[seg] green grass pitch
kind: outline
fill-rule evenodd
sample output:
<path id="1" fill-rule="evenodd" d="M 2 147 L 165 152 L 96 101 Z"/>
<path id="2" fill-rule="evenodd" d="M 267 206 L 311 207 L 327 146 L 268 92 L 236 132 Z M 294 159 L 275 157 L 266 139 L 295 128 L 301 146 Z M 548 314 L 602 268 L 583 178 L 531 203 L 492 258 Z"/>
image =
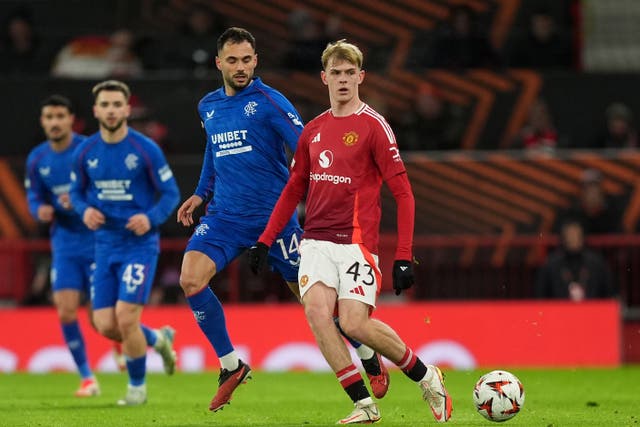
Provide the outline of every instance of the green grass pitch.
<path id="1" fill-rule="evenodd" d="M 254 372 L 251 380 L 236 391 L 232 403 L 217 413 L 208 412 L 208 405 L 217 385 L 217 371 L 197 374 L 179 373 L 171 377 L 153 373 L 148 378 L 148 404 L 138 407 L 117 407 L 114 402 L 124 393 L 127 379 L 125 374 L 98 374 L 102 392 L 100 397 L 81 399 L 72 396 L 79 382 L 77 375 L 65 373 L 43 374 L 0 374 L 0 425 L 7 426 L 283 426 L 330 426 L 351 411 L 352 404 L 332 374 L 301 372 L 279 373 Z M 640 365 L 615 369 L 536 370 L 532 369 L 510 369 L 523 383 L 527 395 L 523 410 L 514 418 L 505 423 L 510 426 L 536 426 L 551 427 L 574 426 L 640 426 Z M 382 418 L 378 426 L 420 426 L 436 424 L 416 385 L 395 369 L 392 373 L 390 392 L 379 402 Z M 467 426 L 489 426 L 493 424 L 476 413 L 471 398 L 473 386 L 481 374 L 489 371 L 467 371 L 445 370 L 446 384 L 453 399 L 454 413 L 448 425 Z"/>

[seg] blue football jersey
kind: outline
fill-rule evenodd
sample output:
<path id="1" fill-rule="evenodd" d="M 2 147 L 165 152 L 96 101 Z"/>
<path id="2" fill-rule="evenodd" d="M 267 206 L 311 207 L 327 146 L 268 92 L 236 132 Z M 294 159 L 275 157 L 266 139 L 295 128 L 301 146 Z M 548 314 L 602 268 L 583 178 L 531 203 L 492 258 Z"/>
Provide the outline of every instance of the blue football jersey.
<path id="1" fill-rule="evenodd" d="M 278 91 L 262 83 L 261 78 L 254 78 L 253 83 L 233 96 L 227 96 L 222 87 L 204 96 L 198 104 L 198 110 L 206 136 L 206 147 L 201 174 L 195 194 L 210 202 L 207 209 L 208 215 L 213 213 L 232 219 L 240 217 L 246 219 L 254 218 L 258 221 L 265 221 L 269 216 L 289 176 L 286 146 L 294 153 L 303 124 L 298 113 L 291 103 Z"/>
<path id="2" fill-rule="evenodd" d="M 58 201 L 59 196 L 70 192 L 71 184 L 72 158 L 74 150 L 85 140 L 85 136 L 74 134 L 70 146 L 58 153 L 52 149 L 49 141 L 45 141 L 32 149 L 27 158 L 25 184 L 28 204 L 31 215 L 37 220 L 37 213 L 38 207 L 44 204 L 52 205 L 54 209 L 54 218 L 50 231 L 52 249 L 56 254 L 63 255 L 83 253 L 93 249 L 94 241 L 93 232 L 86 227 L 77 212 L 72 209 L 65 209 Z"/>
<path id="3" fill-rule="evenodd" d="M 158 247 L 159 239 L 159 227 L 168 217 L 175 208 L 180 198 L 177 183 L 161 149 L 155 142 L 129 127 L 126 138 L 118 143 L 106 143 L 98 132 L 91 136 L 75 150 L 71 194 L 71 199 L 75 210 L 81 215 L 90 205 L 105 214 L 106 222 L 96 232 L 96 242 L 99 247 L 123 247 L 128 248 L 141 247 Z M 153 228 L 143 236 L 138 236 L 125 228 L 129 218 L 138 213 L 147 214 Z"/>

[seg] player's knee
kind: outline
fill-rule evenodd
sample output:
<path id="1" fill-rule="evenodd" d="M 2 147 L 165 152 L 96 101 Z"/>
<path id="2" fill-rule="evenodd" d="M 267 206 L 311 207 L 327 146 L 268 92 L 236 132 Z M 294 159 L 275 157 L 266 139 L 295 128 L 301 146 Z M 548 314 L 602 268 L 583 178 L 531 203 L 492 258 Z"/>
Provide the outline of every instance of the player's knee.
<path id="1" fill-rule="evenodd" d="M 66 324 L 76 321 L 77 317 L 77 313 L 75 308 L 66 307 L 62 306 L 58 306 L 57 309 L 58 316 L 61 323 Z"/>
<path id="2" fill-rule="evenodd" d="M 120 335 L 124 338 L 128 337 L 138 331 L 140 327 L 138 319 L 134 317 L 130 316 L 124 316 L 118 319 L 118 330 Z"/>
<path id="3" fill-rule="evenodd" d="M 360 340 L 359 335 L 359 331 L 360 329 L 358 327 L 347 320 L 340 319 L 340 327 L 345 334 L 349 337 L 356 340 Z"/>
<path id="4" fill-rule="evenodd" d="M 347 313 L 341 313 L 339 319 L 339 323 L 340 327 L 345 334 L 351 338 L 360 341 L 362 338 L 362 334 L 363 326 L 359 319 L 355 316 L 351 316 Z"/>
<path id="5" fill-rule="evenodd" d="M 179 283 L 185 295 L 188 296 L 192 295 L 198 292 L 207 285 L 208 282 L 203 282 L 202 280 L 198 280 L 196 276 L 194 275 L 182 272 L 180 276 Z"/>
<path id="6" fill-rule="evenodd" d="M 332 313 L 323 306 L 318 304 L 311 304 L 309 303 L 304 306 L 305 310 L 305 314 L 309 323 L 313 327 L 330 327 L 334 325 Z"/>
<path id="7" fill-rule="evenodd" d="M 96 320 L 94 323 L 95 328 L 99 334 L 108 338 L 115 340 L 115 338 L 119 336 L 119 334 L 117 330 L 113 324 L 106 322 L 101 322 L 100 320 Z"/>

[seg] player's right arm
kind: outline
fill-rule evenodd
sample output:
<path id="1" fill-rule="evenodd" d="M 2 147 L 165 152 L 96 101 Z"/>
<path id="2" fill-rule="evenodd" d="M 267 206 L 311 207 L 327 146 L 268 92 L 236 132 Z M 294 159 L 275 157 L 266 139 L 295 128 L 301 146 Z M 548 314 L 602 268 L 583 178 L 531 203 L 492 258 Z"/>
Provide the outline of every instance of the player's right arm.
<path id="1" fill-rule="evenodd" d="M 82 219 L 84 224 L 91 230 L 95 231 L 105 222 L 105 218 L 102 212 L 88 204 L 87 197 L 87 190 L 89 179 L 83 166 L 84 153 L 83 148 L 84 144 L 82 144 L 74 151 L 73 158 L 73 162 L 71 176 L 71 187 L 69 195 L 73 209 L 79 214 Z"/>
<path id="2" fill-rule="evenodd" d="M 279 198 L 273 210 L 267 225 L 264 231 L 259 238 L 260 243 L 270 246 L 289 220 L 307 191 L 309 184 L 309 149 L 308 144 L 309 128 L 305 128 L 299 140 L 298 149 L 296 150 L 292 164 L 290 177 Z"/>
<path id="3" fill-rule="evenodd" d="M 51 222 L 54 217 L 54 213 L 55 209 L 51 203 L 47 202 L 47 189 L 37 172 L 37 160 L 38 156 L 34 149 L 28 157 L 26 167 L 26 175 L 24 183 L 26 191 L 29 210 L 33 218 L 41 222 Z"/>
<path id="4" fill-rule="evenodd" d="M 305 144 L 304 137 L 309 134 L 306 129 L 301 135 L 299 144 L 294 156 L 292 164 L 290 177 L 281 194 L 271 214 L 268 224 L 256 243 L 248 251 L 250 269 L 256 275 L 263 268 L 267 260 L 269 249 L 279 233 L 290 219 L 293 212 L 306 193 L 309 185 L 309 165 L 308 144 Z M 296 292 L 296 288 L 291 285 L 289 285 L 295 295 L 300 299 L 299 292 Z"/>
<path id="5" fill-rule="evenodd" d="M 177 221 L 185 226 L 189 226 L 193 225 L 193 213 L 203 202 L 211 200 L 213 194 L 215 179 L 215 171 L 213 159 L 213 149 L 207 136 L 203 163 L 199 180 L 197 187 L 193 195 L 188 198 L 179 208 L 177 212 Z"/>

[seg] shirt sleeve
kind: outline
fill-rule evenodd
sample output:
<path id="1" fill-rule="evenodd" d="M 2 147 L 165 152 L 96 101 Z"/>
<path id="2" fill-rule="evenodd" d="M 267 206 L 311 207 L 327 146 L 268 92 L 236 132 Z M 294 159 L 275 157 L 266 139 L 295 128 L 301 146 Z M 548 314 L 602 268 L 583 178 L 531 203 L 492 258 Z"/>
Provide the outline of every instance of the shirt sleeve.
<path id="1" fill-rule="evenodd" d="M 274 208 L 268 223 L 264 231 L 258 241 L 270 246 L 289 220 L 307 191 L 309 183 L 309 165 L 308 146 L 305 142 L 304 136 L 306 132 L 303 132 L 300 138 L 300 143 L 295 153 L 292 165 L 290 177 Z"/>
<path id="2" fill-rule="evenodd" d="M 215 168 L 213 158 L 212 144 L 207 141 L 200 176 L 197 187 L 194 194 L 200 197 L 205 203 L 212 199 L 215 180 Z"/>
<path id="3" fill-rule="evenodd" d="M 38 220 L 38 214 L 37 214 L 39 206 L 46 203 L 46 189 L 37 172 L 37 163 L 33 152 L 27 159 L 26 167 L 25 186 L 29 210 L 34 219 Z"/>
<path id="4" fill-rule="evenodd" d="M 282 95 L 279 94 L 272 99 L 272 101 L 274 108 L 270 118 L 274 129 L 275 129 L 291 151 L 291 152 L 295 152 L 299 138 L 303 129 L 303 124 L 299 114 L 289 100 Z"/>
<path id="5" fill-rule="evenodd" d="M 398 148 L 394 133 L 389 124 L 382 117 L 378 120 L 372 121 L 372 146 L 373 154 L 376 163 L 384 180 L 389 180 L 392 176 L 406 172 L 405 167 Z"/>
<path id="6" fill-rule="evenodd" d="M 74 152 L 72 158 L 71 187 L 69 195 L 74 210 L 82 219 L 86 209 L 89 207 L 87 196 L 88 177 L 84 168 L 83 161 L 85 152 L 79 147 Z"/>
<path id="7" fill-rule="evenodd" d="M 151 162 L 149 166 L 149 172 L 156 190 L 160 195 L 156 202 L 146 214 L 148 217 L 152 226 L 158 226 L 165 222 L 177 205 L 180 197 L 179 190 L 174 175 L 161 150 L 158 146 L 153 143 L 148 150 Z"/>
<path id="8" fill-rule="evenodd" d="M 415 218 L 415 200 L 408 177 L 406 173 L 401 173 L 390 178 L 386 182 L 394 197 L 397 205 L 397 228 L 398 238 L 395 256 L 395 260 L 406 260 L 411 261 L 413 258 L 412 250 Z"/>

